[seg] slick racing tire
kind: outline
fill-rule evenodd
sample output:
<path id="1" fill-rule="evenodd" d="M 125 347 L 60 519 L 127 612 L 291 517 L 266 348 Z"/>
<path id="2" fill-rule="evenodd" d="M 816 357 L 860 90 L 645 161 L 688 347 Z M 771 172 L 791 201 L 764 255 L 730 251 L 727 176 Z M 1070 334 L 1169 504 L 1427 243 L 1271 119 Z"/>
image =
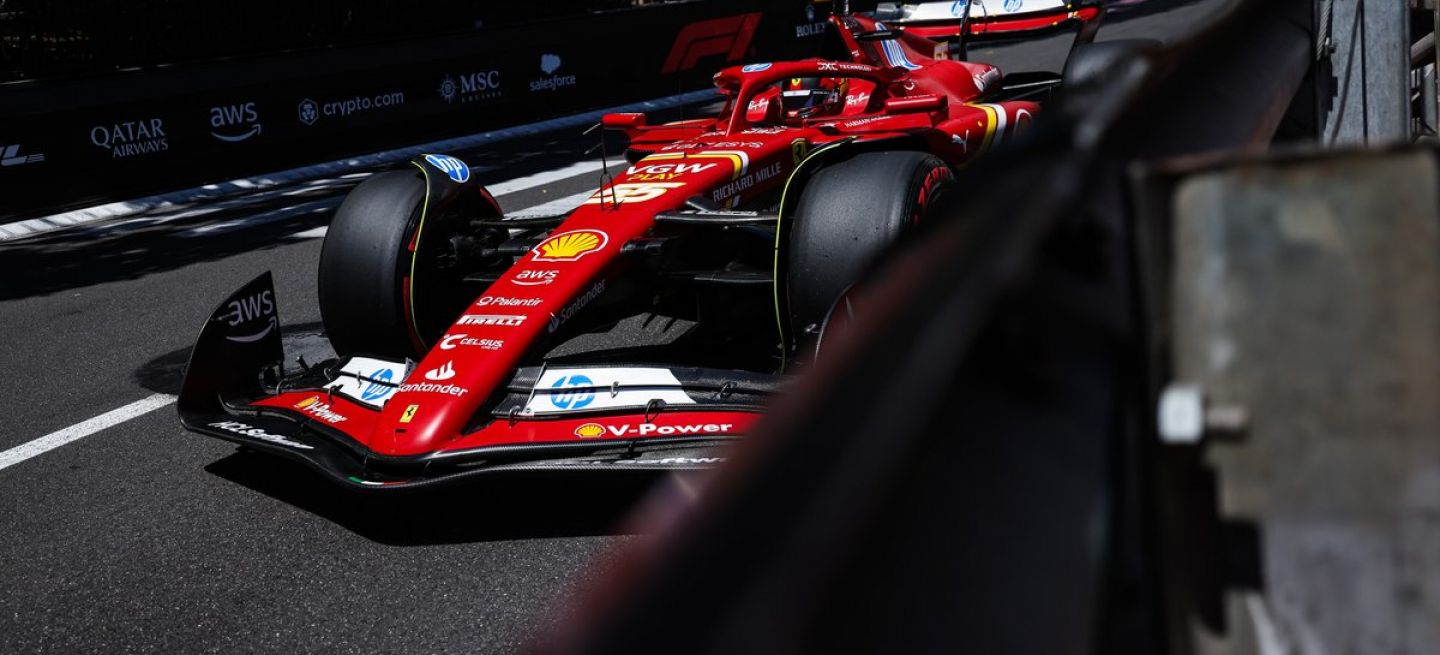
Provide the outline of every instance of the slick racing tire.
<path id="1" fill-rule="evenodd" d="M 404 285 L 411 261 L 408 245 L 418 227 L 426 195 L 426 181 L 419 171 L 412 169 L 381 173 L 371 177 L 352 190 L 333 217 L 324 240 L 319 266 L 318 289 L 320 313 L 329 339 L 338 355 L 363 354 L 398 357 L 410 356 L 413 351 L 405 305 Z"/>
<path id="2" fill-rule="evenodd" d="M 822 168 L 807 183 L 798 202 L 788 242 L 786 276 L 791 328 L 803 339 L 817 331 L 841 294 L 858 281 L 877 255 L 909 228 L 927 218 L 954 183 L 954 175 L 944 161 L 930 154 L 913 151 L 883 151 L 862 153 Z"/>

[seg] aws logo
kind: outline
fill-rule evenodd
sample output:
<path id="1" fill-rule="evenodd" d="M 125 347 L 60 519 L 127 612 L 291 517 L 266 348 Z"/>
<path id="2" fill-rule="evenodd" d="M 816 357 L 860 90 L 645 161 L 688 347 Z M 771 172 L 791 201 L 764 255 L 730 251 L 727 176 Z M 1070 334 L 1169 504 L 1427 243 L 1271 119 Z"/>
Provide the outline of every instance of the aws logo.
<path id="1" fill-rule="evenodd" d="M 210 108 L 210 123 L 212 127 L 211 135 L 218 140 L 231 143 L 243 142 L 261 133 L 262 129 L 255 102 L 247 102 L 238 104 L 217 106 Z"/>

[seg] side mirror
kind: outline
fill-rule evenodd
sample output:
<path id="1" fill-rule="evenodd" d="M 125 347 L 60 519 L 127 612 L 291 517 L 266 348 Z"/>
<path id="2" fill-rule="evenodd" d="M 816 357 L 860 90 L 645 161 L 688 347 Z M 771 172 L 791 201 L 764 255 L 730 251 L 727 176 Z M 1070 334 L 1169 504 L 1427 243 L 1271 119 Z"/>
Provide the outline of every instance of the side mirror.
<path id="1" fill-rule="evenodd" d="M 886 99 L 884 109 L 886 114 L 925 113 L 929 113 L 943 110 L 948 107 L 948 97 L 932 94 L 916 96 L 902 97 L 894 97 Z"/>
<path id="2" fill-rule="evenodd" d="M 610 113 L 603 116 L 601 121 L 603 126 L 608 129 L 636 129 L 647 125 L 647 120 L 645 114 L 641 113 Z"/>

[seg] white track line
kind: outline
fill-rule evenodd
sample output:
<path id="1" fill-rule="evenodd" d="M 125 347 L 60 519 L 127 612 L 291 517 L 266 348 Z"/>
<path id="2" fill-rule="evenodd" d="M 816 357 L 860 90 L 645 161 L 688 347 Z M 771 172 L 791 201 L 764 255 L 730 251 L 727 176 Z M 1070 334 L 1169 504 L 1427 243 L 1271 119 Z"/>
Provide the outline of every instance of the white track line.
<path id="1" fill-rule="evenodd" d="M 515 193 L 558 181 L 601 170 L 602 165 L 599 159 L 574 164 L 560 168 L 500 182 L 486 187 L 504 205 L 503 196 Z M 579 206 L 594 191 L 588 191 L 538 205 L 519 208 L 505 215 L 510 218 L 555 215 L 567 212 Z M 284 238 L 293 241 L 324 237 L 328 230 L 328 224 L 288 235 Z"/>
<path id="2" fill-rule="evenodd" d="M 561 198 L 541 204 L 506 213 L 506 218 L 519 218 L 535 216 L 547 216 L 564 214 L 578 207 L 593 195 L 595 191 L 593 189 L 577 194 Z"/>
<path id="3" fill-rule="evenodd" d="M 160 408 L 173 404 L 177 400 L 175 395 L 159 393 L 145 398 L 7 450 L 0 452 L 0 470 L 85 437 L 99 431 L 119 424 Z"/>
<path id="4" fill-rule="evenodd" d="M 602 161 L 596 160 L 579 162 L 560 168 L 531 175 L 513 179 L 486 186 L 487 190 L 494 196 L 499 196 L 509 194 L 587 173 L 599 171 L 603 168 Z M 616 161 L 610 160 L 610 167 L 617 168 Z"/>
<path id="5" fill-rule="evenodd" d="M 177 397 L 169 394 L 155 394 L 148 397 L 2 452 L 0 452 L 0 470 L 103 430 L 174 403 Z M 510 194 L 602 169 L 600 160 L 577 163 L 564 167 L 501 182 L 488 187 L 495 196 Z M 592 190 L 522 209 L 508 215 L 515 217 L 553 215 L 567 212 L 577 207 L 593 194 Z M 326 199 L 271 213 L 283 218 L 292 215 L 295 210 L 311 210 L 313 206 L 339 204 L 333 199 Z M 196 232 L 225 232 L 235 229 L 244 220 L 224 222 L 191 230 Z M 324 236 L 328 226 L 322 226 L 290 235 L 289 239 L 317 238 Z"/>

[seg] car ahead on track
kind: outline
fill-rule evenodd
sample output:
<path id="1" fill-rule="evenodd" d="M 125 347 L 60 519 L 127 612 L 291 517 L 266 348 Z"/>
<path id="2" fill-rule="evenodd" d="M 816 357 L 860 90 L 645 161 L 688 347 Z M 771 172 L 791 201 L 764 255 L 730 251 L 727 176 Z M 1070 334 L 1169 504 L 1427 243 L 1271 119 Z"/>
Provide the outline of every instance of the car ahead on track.
<path id="1" fill-rule="evenodd" d="M 947 47 L 856 15 L 831 17 L 854 60 L 758 63 L 724 69 L 714 77 L 725 104 L 716 117 L 650 126 L 642 114 L 607 114 L 601 125 L 628 135 L 627 162 L 578 208 L 561 216 L 508 219 L 462 160 L 442 155 L 423 156 L 404 169 L 377 174 L 354 189 L 338 210 L 325 237 L 319 268 L 319 300 L 324 326 L 339 359 L 285 369 L 276 295 L 267 272 L 234 293 L 208 319 L 194 347 L 178 405 L 187 429 L 299 461 L 352 488 L 397 490 L 429 487 L 503 471 L 578 471 L 696 468 L 721 461 L 726 443 L 747 432 L 793 362 L 819 346 L 830 314 L 873 256 L 956 194 L 953 172 L 1028 126 L 1040 105 L 1013 97 L 1036 89 L 1008 89 L 994 66 L 944 58 Z M 643 338 L 612 347 L 574 347 L 620 333 L 619 321 Z"/>
<path id="2" fill-rule="evenodd" d="M 1069 29 L 1076 29 L 1078 42 L 1087 43 L 1093 40 L 1105 10 L 1099 0 L 947 0 L 924 2 L 880 2 L 872 15 L 877 19 L 915 35 L 943 41 L 996 40 L 1031 38 Z"/>

